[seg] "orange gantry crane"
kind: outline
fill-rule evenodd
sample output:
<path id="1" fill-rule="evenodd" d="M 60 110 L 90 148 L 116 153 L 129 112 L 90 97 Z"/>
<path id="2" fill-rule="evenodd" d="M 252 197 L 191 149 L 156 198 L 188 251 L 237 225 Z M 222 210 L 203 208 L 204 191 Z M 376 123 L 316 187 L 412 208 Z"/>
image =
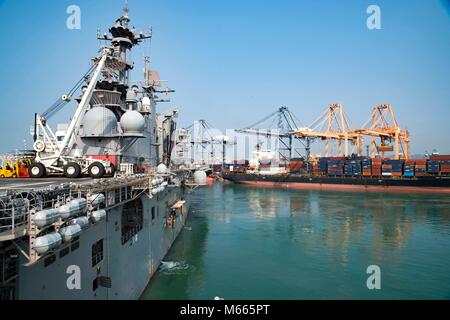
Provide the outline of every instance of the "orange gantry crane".
<path id="1" fill-rule="evenodd" d="M 307 128 L 297 128 L 293 131 L 293 135 L 300 138 L 308 138 L 313 139 L 318 138 L 325 141 L 325 156 L 329 157 L 329 144 L 330 140 L 336 141 L 338 145 L 338 155 L 349 156 L 349 142 L 356 147 L 358 156 L 362 156 L 362 146 L 365 136 L 371 137 L 371 156 L 375 158 L 375 148 L 384 157 L 384 152 L 394 151 L 394 159 L 400 159 L 400 149 L 402 149 L 402 157 L 407 160 L 409 156 L 409 146 L 410 140 L 408 130 L 401 130 L 394 115 L 392 106 L 388 104 L 382 104 L 374 107 L 371 116 L 361 129 L 351 129 L 342 104 L 330 104 L 324 114 L 323 114 Z M 378 137 L 381 141 L 380 146 L 375 144 Z M 342 153 L 342 141 L 344 144 L 344 150 Z M 393 146 L 388 143 L 393 141 Z"/>
<path id="2" fill-rule="evenodd" d="M 361 153 L 362 141 L 362 136 L 371 136 L 371 158 L 375 157 L 375 149 L 384 157 L 384 152 L 394 151 L 394 159 L 400 159 L 400 149 L 402 149 L 402 158 L 407 159 L 409 158 L 409 150 L 410 136 L 408 130 L 401 130 L 395 117 L 392 106 L 388 104 L 380 104 L 373 108 L 371 117 L 361 129 L 353 130 L 349 132 L 349 136 L 360 136 L 357 143 L 358 153 L 359 155 Z M 380 137 L 381 143 L 377 147 L 375 139 Z M 393 142 L 393 145 L 389 145 L 388 142 Z"/>
<path id="3" fill-rule="evenodd" d="M 313 139 L 318 138 L 325 141 L 325 156 L 329 157 L 329 144 L 330 140 L 336 141 L 338 145 L 338 153 L 348 157 L 349 153 L 349 141 L 356 144 L 357 135 L 349 135 L 350 127 L 348 118 L 345 113 L 342 105 L 337 103 L 329 105 L 326 111 L 307 128 L 297 128 L 293 133 L 296 137 L 305 138 L 311 138 Z M 344 152 L 342 152 L 342 141 L 344 144 Z"/>

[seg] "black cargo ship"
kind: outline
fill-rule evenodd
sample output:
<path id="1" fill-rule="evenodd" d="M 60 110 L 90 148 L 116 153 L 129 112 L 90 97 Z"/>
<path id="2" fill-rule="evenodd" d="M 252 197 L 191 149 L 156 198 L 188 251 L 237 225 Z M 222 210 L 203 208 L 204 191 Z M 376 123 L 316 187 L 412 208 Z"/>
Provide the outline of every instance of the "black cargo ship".
<path id="1" fill-rule="evenodd" d="M 450 193 L 450 176 L 430 176 L 410 178 L 386 177 L 349 177 L 327 176 L 313 176 L 290 174 L 276 174 L 276 175 L 241 173 L 230 173 L 224 173 L 223 177 L 226 179 L 236 183 L 265 186 L 279 186 L 297 188 L 341 189 L 351 189 L 382 190 L 386 189 L 393 190 L 416 191 L 429 191 L 446 192 Z"/>
<path id="2" fill-rule="evenodd" d="M 260 186 L 280 186 L 288 188 L 359 190 L 378 190 L 450 193 L 450 156 L 433 156 L 429 159 L 413 160 L 401 160 L 373 159 L 361 157 L 346 158 L 340 157 L 322 158 L 312 163 L 298 159 L 292 160 L 286 169 L 289 173 L 277 174 L 271 174 L 265 171 L 254 172 L 250 173 L 245 170 L 223 172 L 223 178 L 236 183 Z"/>

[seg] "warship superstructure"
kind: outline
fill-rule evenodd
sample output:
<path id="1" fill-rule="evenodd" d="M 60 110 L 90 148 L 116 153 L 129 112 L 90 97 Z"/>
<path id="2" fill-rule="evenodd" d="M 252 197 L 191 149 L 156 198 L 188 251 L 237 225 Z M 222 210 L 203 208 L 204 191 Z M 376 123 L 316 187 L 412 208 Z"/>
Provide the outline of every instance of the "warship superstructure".
<path id="1" fill-rule="evenodd" d="M 143 81 L 131 83 L 130 72 L 134 65 L 128 58 L 128 52 L 141 42 L 151 37 L 151 33 L 141 33 L 129 27 L 128 8 L 124 12 L 107 33 L 97 35 L 104 44 L 100 49 L 101 55 L 92 59 L 92 66 L 77 85 L 41 115 L 35 114 L 34 147 L 36 154 L 29 166 L 30 179 L 3 179 L 0 184 L 0 299 L 138 299 L 184 225 L 189 209 L 189 196 L 193 189 L 204 177 L 201 171 L 196 173 L 179 164 L 174 165 L 171 159 L 175 138 L 177 109 L 160 114 L 156 110 L 157 103 L 163 101 L 157 94 L 173 92 L 168 88 L 164 89 L 158 73 L 147 68 L 147 58 Z M 69 124 L 62 124 L 53 132 L 47 120 L 71 100 L 76 100 L 77 106 Z"/>

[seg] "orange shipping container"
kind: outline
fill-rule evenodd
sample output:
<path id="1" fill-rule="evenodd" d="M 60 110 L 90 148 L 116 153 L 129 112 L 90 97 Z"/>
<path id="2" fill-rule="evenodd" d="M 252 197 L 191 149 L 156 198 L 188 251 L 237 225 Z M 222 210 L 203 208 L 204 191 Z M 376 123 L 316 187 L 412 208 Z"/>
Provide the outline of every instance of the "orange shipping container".
<path id="1" fill-rule="evenodd" d="M 430 160 L 450 160 L 450 155 L 431 155 L 430 158 Z"/>

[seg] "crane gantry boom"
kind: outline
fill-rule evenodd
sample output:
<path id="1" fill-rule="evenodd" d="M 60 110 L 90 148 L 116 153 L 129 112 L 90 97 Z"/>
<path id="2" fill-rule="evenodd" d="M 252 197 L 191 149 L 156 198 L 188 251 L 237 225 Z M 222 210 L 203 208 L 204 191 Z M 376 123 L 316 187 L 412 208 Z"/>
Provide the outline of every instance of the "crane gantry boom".
<path id="1" fill-rule="evenodd" d="M 349 134 L 354 136 L 355 135 L 360 137 L 359 141 L 358 149 L 361 148 L 362 139 L 361 137 L 365 135 L 371 137 L 371 156 L 375 158 L 375 148 L 384 155 L 384 152 L 389 151 L 394 151 L 395 160 L 400 158 L 400 147 L 403 152 L 403 158 L 408 159 L 409 157 L 409 148 L 410 138 L 408 130 L 401 130 L 395 117 L 392 106 L 389 104 L 380 104 L 373 108 L 371 117 L 362 128 L 350 131 Z M 381 145 L 377 147 L 375 141 L 376 137 L 381 139 Z M 386 141 L 391 141 L 394 140 L 394 146 L 385 145 Z M 365 126 L 371 124 L 368 128 Z"/>
<path id="2" fill-rule="evenodd" d="M 371 137 L 371 156 L 375 158 L 375 149 L 383 156 L 385 152 L 394 151 L 394 159 L 400 159 L 400 148 L 403 152 L 403 158 L 408 159 L 410 138 L 408 130 L 401 130 L 395 117 L 392 106 L 388 104 L 380 104 L 373 108 L 371 116 L 367 122 L 360 129 L 354 129 L 350 128 L 350 122 L 341 104 L 335 103 L 329 105 L 324 113 L 309 126 L 304 128 L 299 128 L 295 125 L 286 130 L 278 132 L 272 130 L 253 128 L 257 125 L 278 113 L 287 111 L 288 115 L 293 117 L 286 107 L 283 107 L 262 120 L 251 126 L 243 129 L 236 129 L 237 132 L 255 134 L 265 136 L 274 136 L 282 138 L 294 137 L 298 139 L 306 139 L 309 151 L 309 140 L 320 139 L 325 141 L 325 156 L 329 157 L 329 146 L 330 140 L 337 141 L 338 147 L 338 154 L 344 156 L 349 156 L 350 152 L 349 146 L 349 142 L 356 147 L 358 157 L 362 155 L 362 146 L 365 136 Z M 376 145 L 375 141 L 378 137 L 381 141 L 380 145 Z M 393 146 L 385 143 L 393 141 Z M 344 150 L 342 150 L 342 141 L 344 145 Z"/>
<path id="3" fill-rule="evenodd" d="M 325 113 L 315 121 L 307 128 L 294 130 L 293 134 L 297 137 L 306 138 L 306 137 L 315 138 L 319 138 L 325 141 L 325 156 L 329 156 L 329 140 L 336 140 L 338 143 L 338 153 L 342 155 L 342 140 L 344 143 L 344 156 L 348 156 L 349 152 L 348 141 L 355 142 L 358 136 L 348 134 L 350 130 L 349 126 L 349 122 L 345 114 L 343 106 L 340 104 L 336 103 L 329 105 Z M 324 130 L 320 127 L 325 125 L 326 122 L 326 127 Z"/>
<path id="4" fill-rule="evenodd" d="M 294 150 L 300 157 L 301 155 L 293 147 L 293 138 L 299 141 L 304 145 L 307 159 L 310 157 L 310 141 L 309 137 L 305 137 L 306 143 L 300 140 L 301 138 L 294 135 L 295 130 L 298 130 L 298 125 L 299 121 L 291 111 L 286 106 L 282 106 L 278 109 L 262 119 L 251 125 L 241 129 L 235 129 L 235 132 L 247 134 L 253 134 L 258 136 L 271 137 L 277 137 L 280 145 L 279 152 L 280 160 L 289 160 L 291 157 Z M 259 128 L 259 126 L 271 119 L 278 121 L 276 130 Z"/>

